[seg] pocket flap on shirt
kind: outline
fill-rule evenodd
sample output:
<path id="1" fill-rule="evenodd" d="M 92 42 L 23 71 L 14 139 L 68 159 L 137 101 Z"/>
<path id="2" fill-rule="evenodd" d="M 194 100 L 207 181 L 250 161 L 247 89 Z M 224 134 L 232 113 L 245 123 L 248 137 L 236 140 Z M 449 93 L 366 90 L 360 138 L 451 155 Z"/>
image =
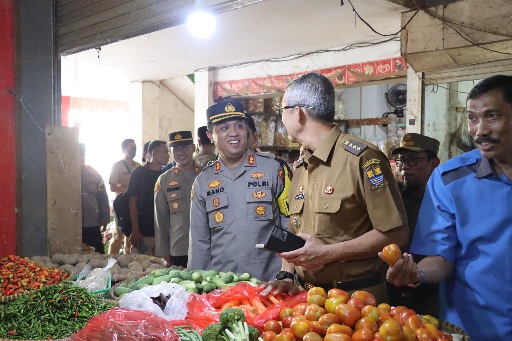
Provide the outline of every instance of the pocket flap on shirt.
<path id="1" fill-rule="evenodd" d="M 317 202 L 314 208 L 315 212 L 322 213 L 334 213 L 339 211 L 341 206 L 341 197 L 320 197 Z"/>

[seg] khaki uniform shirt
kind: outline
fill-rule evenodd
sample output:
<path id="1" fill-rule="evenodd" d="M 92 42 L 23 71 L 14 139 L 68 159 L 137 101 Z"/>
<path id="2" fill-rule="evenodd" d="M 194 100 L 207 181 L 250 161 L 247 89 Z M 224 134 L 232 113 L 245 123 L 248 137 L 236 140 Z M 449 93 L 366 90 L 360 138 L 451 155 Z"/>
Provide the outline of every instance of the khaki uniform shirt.
<path id="1" fill-rule="evenodd" d="M 353 239 L 373 229 L 384 232 L 407 223 L 405 211 L 398 188 L 386 157 L 380 150 L 363 140 L 342 133 L 336 126 L 329 133 L 312 154 L 307 150 L 302 162 L 298 164 L 291 186 L 289 196 L 290 212 L 289 231 L 308 233 L 316 237 L 326 245 Z M 326 283 L 336 281 L 342 282 L 371 276 L 378 272 L 385 272 L 387 267 L 376 254 L 374 258 L 362 260 L 347 261 L 332 263 L 313 271 L 305 271 L 301 266 L 295 269 L 309 283 Z"/>
<path id="2" fill-rule="evenodd" d="M 217 269 L 221 271 L 246 272 L 262 280 L 273 280 L 281 268 L 281 259 L 272 252 L 254 248 L 256 244 L 265 243 L 274 225 L 287 227 L 288 221 L 286 209 L 281 210 L 277 199 L 285 192 L 285 174 L 281 165 L 271 156 L 255 153 L 248 149 L 244 163 L 239 167 L 229 170 L 220 159 L 207 165 L 197 178 L 193 188 L 191 214 L 191 242 L 188 268 L 193 269 Z"/>
<path id="3" fill-rule="evenodd" d="M 131 172 L 137 168 L 141 166 L 138 162 L 134 161 L 131 163 L 127 162 L 130 172 L 129 172 L 123 161 L 124 159 L 114 163 L 112 168 L 109 179 L 109 184 L 115 184 L 127 188 L 130 180 Z"/>
<path id="4" fill-rule="evenodd" d="M 184 256 L 188 255 L 189 239 L 191 190 L 195 179 L 200 172 L 199 167 L 195 166 L 193 172 L 184 172 L 177 165 L 164 173 L 159 177 L 155 186 L 155 194 L 154 198 L 155 202 L 155 256 L 161 257 L 170 256 Z"/>

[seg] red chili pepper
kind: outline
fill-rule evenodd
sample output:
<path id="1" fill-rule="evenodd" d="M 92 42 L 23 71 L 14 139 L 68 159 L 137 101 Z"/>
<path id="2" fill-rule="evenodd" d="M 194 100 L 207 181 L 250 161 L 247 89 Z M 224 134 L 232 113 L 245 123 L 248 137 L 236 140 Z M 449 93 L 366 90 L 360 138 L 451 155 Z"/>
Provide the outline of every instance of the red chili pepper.
<path id="1" fill-rule="evenodd" d="M 77 309 L 76 309 L 74 317 L 77 318 L 78 316 L 78 314 L 79 310 Z"/>

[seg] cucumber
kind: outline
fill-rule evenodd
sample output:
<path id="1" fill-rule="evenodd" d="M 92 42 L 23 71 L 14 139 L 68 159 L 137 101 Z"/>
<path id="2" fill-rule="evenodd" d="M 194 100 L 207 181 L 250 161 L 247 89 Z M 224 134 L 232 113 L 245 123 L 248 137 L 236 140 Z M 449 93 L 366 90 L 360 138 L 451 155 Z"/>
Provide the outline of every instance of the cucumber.
<path id="1" fill-rule="evenodd" d="M 169 282 L 174 278 L 173 275 L 165 275 L 163 276 L 157 277 L 153 280 L 152 284 L 154 285 L 157 284 L 164 282 Z"/>
<path id="2" fill-rule="evenodd" d="M 224 273 L 221 272 L 220 274 L 220 278 L 223 282 L 227 284 L 233 282 L 234 276 L 232 274 Z"/>
<path id="3" fill-rule="evenodd" d="M 152 275 L 147 275 L 138 280 L 131 286 L 130 285 L 130 289 L 137 290 L 142 288 L 142 285 L 148 285 L 152 284 L 155 277 Z"/>
<path id="4" fill-rule="evenodd" d="M 182 279 L 181 275 L 181 271 L 179 270 L 170 270 L 168 274 L 168 275 L 172 275 L 172 278 L 178 278 Z"/>
<path id="5" fill-rule="evenodd" d="M 206 282 L 205 282 L 202 283 L 203 291 L 204 292 L 208 293 L 216 289 L 216 286 L 214 284 Z"/>
<path id="6" fill-rule="evenodd" d="M 192 288 L 197 289 L 196 286 L 196 282 L 195 282 L 191 280 L 184 280 L 178 283 L 187 289 L 187 290 Z"/>
<path id="7" fill-rule="evenodd" d="M 182 270 L 180 273 L 181 278 L 184 280 L 192 280 L 192 276 L 190 272 L 186 270 Z"/>
<path id="8" fill-rule="evenodd" d="M 191 276 L 192 280 L 196 282 L 197 283 L 201 283 L 203 280 L 203 276 L 199 271 L 196 271 L 192 272 Z"/>
<path id="9" fill-rule="evenodd" d="M 155 276 L 155 277 L 164 276 L 168 274 L 169 273 L 169 269 L 167 268 L 160 268 L 162 269 L 157 269 L 153 270 L 151 274 Z"/>
<path id="10" fill-rule="evenodd" d="M 137 282 L 138 278 L 136 277 L 132 277 L 128 283 L 127 286 L 129 288 Z"/>
<path id="11" fill-rule="evenodd" d="M 214 276 L 215 277 L 211 277 L 211 283 L 216 286 L 216 288 L 220 289 L 221 288 L 225 286 L 226 286 L 226 284 L 220 277 Z"/>
<path id="12" fill-rule="evenodd" d="M 239 281 L 247 281 L 251 280 L 251 277 L 249 273 L 243 273 L 238 276 Z"/>
<path id="13" fill-rule="evenodd" d="M 212 270 L 207 270 L 203 272 L 203 278 L 214 276 L 219 274 L 219 271 L 215 269 L 210 269 Z"/>
<path id="14" fill-rule="evenodd" d="M 177 283 L 179 284 L 182 280 L 181 278 L 175 277 L 176 278 L 172 278 L 169 283 Z"/>
<path id="15" fill-rule="evenodd" d="M 125 294 L 132 292 L 133 290 L 129 288 L 125 287 L 118 286 L 114 291 L 115 296 L 120 297 Z"/>
<path id="16" fill-rule="evenodd" d="M 199 290 L 198 289 L 194 287 L 194 288 L 187 289 L 186 292 L 193 293 L 194 293 L 198 294 L 199 292 Z"/>

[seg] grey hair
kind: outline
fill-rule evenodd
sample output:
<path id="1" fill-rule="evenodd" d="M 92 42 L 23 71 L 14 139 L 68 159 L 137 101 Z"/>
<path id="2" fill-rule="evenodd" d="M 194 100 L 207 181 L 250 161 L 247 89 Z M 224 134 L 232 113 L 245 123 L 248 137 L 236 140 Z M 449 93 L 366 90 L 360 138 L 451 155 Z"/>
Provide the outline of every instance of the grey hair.
<path id="1" fill-rule="evenodd" d="M 312 109 L 306 108 L 307 111 L 313 119 L 330 123 L 334 121 L 335 107 L 335 94 L 333 84 L 324 76 L 318 73 L 307 73 L 296 79 L 287 86 L 286 91 L 286 95 L 287 105 L 303 105 L 312 106 Z"/>

